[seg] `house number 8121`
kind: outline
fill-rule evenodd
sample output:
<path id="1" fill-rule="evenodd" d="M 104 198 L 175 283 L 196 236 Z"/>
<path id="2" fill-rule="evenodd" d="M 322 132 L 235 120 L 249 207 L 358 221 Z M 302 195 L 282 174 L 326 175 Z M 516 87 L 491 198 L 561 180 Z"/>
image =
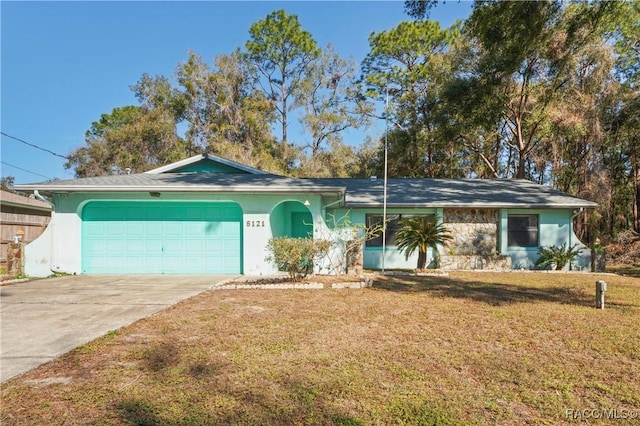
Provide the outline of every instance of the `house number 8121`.
<path id="1" fill-rule="evenodd" d="M 263 220 L 257 220 L 255 221 L 246 221 L 246 226 L 249 227 L 265 227 L 265 221 Z"/>

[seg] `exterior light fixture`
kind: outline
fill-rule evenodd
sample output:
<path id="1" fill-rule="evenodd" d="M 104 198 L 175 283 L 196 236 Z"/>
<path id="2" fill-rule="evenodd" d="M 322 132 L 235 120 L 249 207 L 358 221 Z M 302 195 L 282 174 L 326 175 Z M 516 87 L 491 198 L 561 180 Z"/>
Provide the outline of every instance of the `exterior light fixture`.
<path id="1" fill-rule="evenodd" d="M 152 197 L 160 197 L 160 192 L 149 192 L 149 195 Z"/>
<path id="2" fill-rule="evenodd" d="M 21 242 L 25 234 L 25 233 L 22 229 L 18 229 L 15 234 L 14 237 L 14 243 L 18 243 Z"/>

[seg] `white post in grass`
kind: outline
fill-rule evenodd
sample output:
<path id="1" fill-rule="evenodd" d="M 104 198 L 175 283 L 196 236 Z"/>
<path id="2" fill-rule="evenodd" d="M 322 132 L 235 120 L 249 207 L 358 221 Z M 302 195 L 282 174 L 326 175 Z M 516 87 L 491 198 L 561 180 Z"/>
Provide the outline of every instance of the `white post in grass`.
<path id="1" fill-rule="evenodd" d="M 599 309 L 604 309 L 605 301 L 604 302 L 605 296 L 605 292 L 607 289 L 607 285 L 605 281 L 598 280 L 597 282 L 596 280 L 596 308 Z"/>

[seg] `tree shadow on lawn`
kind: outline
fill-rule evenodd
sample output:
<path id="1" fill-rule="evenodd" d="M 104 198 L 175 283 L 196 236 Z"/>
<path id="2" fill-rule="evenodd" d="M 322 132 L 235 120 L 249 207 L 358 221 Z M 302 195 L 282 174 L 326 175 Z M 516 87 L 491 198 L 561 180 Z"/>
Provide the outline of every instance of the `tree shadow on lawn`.
<path id="1" fill-rule="evenodd" d="M 264 393 L 259 389 L 241 389 L 227 388 L 217 389 L 214 394 L 228 402 L 229 406 L 220 410 L 213 409 L 202 403 L 184 403 L 169 409 L 159 402 L 143 398 L 128 397 L 114 404 L 121 420 L 130 425 L 193 425 L 258 424 L 304 424 L 364 425 L 365 423 L 346 411 L 337 410 L 330 405 L 331 398 L 320 395 L 316 389 L 300 383 L 293 379 L 289 379 L 280 383 L 282 393 L 278 395 Z"/>
<path id="2" fill-rule="evenodd" d="M 213 360 L 204 358 L 184 359 L 182 349 L 173 342 L 167 340 L 156 343 L 142 353 L 141 364 L 148 375 L 159 383 L 164 383 L 167 371 L 184 364 L 183 379 L 192 384 L 192 388 L 186 392 L 198 392 L 203 389 L 222 402 L 218 409 L 201 401 L 195 402 L 189 398 L 172 402 L 168 404 L 154 400 L 151 396 L 144 396 L 144 392 L 135 396 L 129 396 L 116 400 L 113 405 L 119 418 L 127 425 L 151 425 L 276 424 L 303 424 L 307 418 L 320 419 L 311 423 L 342 425 L 361 425 L 365 424 L 347 411 L 338 409 L 332 403 L 332 397 L 323 394 L 327 389 L 305 378 L 283 377 L 275 380 L 271 391 L 265 392 L 260 385 L 249 383 L 236 384 L 227 382 L 219 377 L 223 373 Z M 255 378 L 259 383 L 260 377 Z"/>
<path id="3" fill-rule="evenodd" d="M 389 277 L 374 282 L 373 288 L 395 292 L 410 293 L 427 292 L 439 297 L 465 298 L 498 306 L 507 304 L 539 302 L 550 302 L 583 306 L 595 306 L 595 295 L 588 294 L 584 290 L 571 285 L 539 288 L 523 285 L 457 280 L 445 277 Z"/>

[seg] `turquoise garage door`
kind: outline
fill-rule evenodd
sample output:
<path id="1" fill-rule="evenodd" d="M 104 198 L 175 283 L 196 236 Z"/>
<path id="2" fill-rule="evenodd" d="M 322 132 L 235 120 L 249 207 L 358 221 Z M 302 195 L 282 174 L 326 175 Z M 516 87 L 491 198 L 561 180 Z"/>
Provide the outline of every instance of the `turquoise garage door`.
<path id="1" fill-rule="evenodd" d="M 88 203 L 82 211 L 82 267 L 84 273 L 102 274 L 119 273 L 173 273 L 178 274 L 227 273 L 241 273 L 241 236 L 242 210 L 236 203 L 208 202 L 146 202 L 124 201 L 94 201 Z"/>

